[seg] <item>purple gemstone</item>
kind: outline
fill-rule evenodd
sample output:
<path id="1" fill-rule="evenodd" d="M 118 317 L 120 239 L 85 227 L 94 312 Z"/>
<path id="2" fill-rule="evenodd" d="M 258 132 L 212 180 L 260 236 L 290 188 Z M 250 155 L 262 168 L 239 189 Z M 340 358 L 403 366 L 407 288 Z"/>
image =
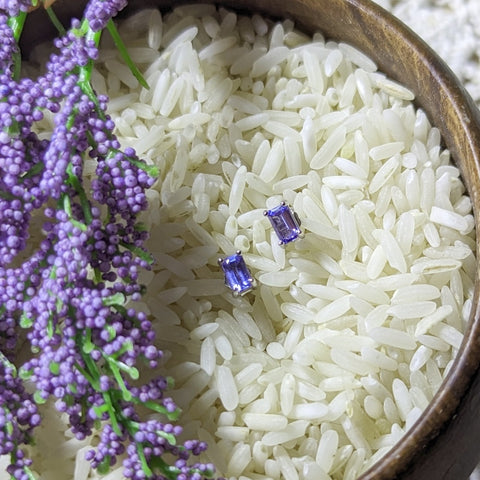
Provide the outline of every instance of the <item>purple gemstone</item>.
<path id="1" fill-rule="evenodd" d="M 296 213 L 291 210 L 289 206 L 283 203 L 278 206 L 270 210 L 266 210 L 265 214 L 269 219 L 279 239 L 281 244 L 286 244 L 298 238 L 301 234 L 300 226 L 301 222 Z"/>
<path id="2" fill-rule="evenodd" d="M 229 288 L 236 294 L 243 295 L 254 288 L 254 281 L 248 268 L 240 252 L 238 252 L 233 255 L 219 260 L 219 264 L 224 272 L 225 276 L 225 285 Z"/>

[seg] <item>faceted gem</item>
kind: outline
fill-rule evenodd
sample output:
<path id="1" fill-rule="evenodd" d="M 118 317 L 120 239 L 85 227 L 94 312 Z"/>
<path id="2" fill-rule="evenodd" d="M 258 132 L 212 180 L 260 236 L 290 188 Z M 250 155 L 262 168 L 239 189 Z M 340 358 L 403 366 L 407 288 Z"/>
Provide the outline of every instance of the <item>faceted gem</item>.
<path id="1" fill-rule="evenodd" d="M 240 252 L 238 250 L 235 254 L 223 259 L 219 259 L 219 263 L 225 275 L 225 285 L 234 292 L 234 295 L 243 295 L 254 288 L 254 280 Z"/>
<path id="2" fill-rule="evenodd" d="M 278 237 L 281 244 L 286 244 L 298 238 L 302 233 L 300 229 L 300 220 L 297 214 L 291 210 L 291 209 L 284 201 L 280 205 L 270 210 L 266 210 L 264 213 L 269 219 Z"/>

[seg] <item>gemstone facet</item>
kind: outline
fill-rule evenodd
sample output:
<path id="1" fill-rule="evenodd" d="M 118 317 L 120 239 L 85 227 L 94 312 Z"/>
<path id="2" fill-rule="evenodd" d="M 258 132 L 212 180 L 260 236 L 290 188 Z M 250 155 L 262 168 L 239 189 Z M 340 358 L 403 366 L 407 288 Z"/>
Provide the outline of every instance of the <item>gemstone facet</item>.
<path id="1" fill-rule="evenodd" d="M 264 215 L 267 216 L 271 223 L 273 228 L 279 239 L 280 244 L 283 245 L 295 240 L 302 235 L 300 228 L 301 222 L 297 214 L 283 201 L 279 206 L 269 210 L 265 210 Z"/>
<path id="2" fill-rule="evenodd" d="M 239 250 L 235 254 L 219 260 L 218 262 L 224 273 L 226 286 L 232 290 L 235 295 L 243 295 L 250 291 L 254 288 L 254 280 Z"/>

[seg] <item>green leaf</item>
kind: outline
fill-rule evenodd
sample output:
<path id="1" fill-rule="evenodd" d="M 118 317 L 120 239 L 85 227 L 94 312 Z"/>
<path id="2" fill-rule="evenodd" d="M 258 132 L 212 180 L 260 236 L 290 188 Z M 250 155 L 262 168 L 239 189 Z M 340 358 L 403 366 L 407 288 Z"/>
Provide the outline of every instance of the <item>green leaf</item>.
<path id="1" fill-rule="evenodd" d="M 72 215 L 72 210 L 70 197 L 67 194 L 63 193 L 61 197 L 61 201 L 63 209 L 67 214 L 70 218 Z"/>
<path id="2" fill-rule="evenodd" d="M 167 432 L 160 430 L 158 430 L 156 431 L 157 435 L 158 435 L 164 438 L 168 441 L 170 445 L 176 445 L 176 438 L 173 434 L 165 433 Z"/>
<path id="3" fill-rule="evenodd" d="M 33 373 L 33 370 L 26 370 L 22 368 L 21 368 L 19 372 L 19 378 L 23 379 L 21 380 L 26 380 L 30 379 Z"/>
<path id="4" fill-rule="evenodd" d="M 46 403 L 46 399 L 41 396 L 39 391 L 38 390 L 34 393 L 33 397 L 35 402 L 39 405 L 44 404 Z"/>
<path id="5" fill-rule="evenodd" d="M 108 341 L 109 341 L 113 340 L 116 336 L 117 333 L 115 329 L 110 325 L 106 325 L 105 328 L 107 331 L 109 335 Z"/>
<path id="6" fill-rule="evenodd" d="M 51 339 L 52 338 L 54 333 L 53 320 L 52 315 L 50 315 L 47 322 L 47 334 L 49 339 Z"/>
<path id="7" fill-rule="evenodd" d="M 20 12 L 17 16 L 13 17 L 10 17 L 7 22 L 13 33 L 16 42 L 18 42 L 20 39 L 24 26 L 27 15 L 27 13 L 25 12 Z"/>
<path id="8" fill-rule="evenodd" d="M 35 476 L 28 466 L 24 466 L 24 471 L 27 475 L 28 476 L 28 480 L 36 480 L 36 478 Z"/>
<path id="9" fill-rule="evenodd" d="M 92 342 L 91 339 L 91 329 L 87 328 L 85 331 L 84 343 L 83 344 L 82 349 L 84 353 L 89 354 L 94 350 L 95 346 Z"/>
<path id="10" fill-rule="evenodd" d="M 12 435 L 13 431 L 14 431 L 12 422 L 7 422 L 6 425 L 6 431 L 8 435 Z M 6 411 L 5 408 L 4 411 Z"/>
<path id="11" fill-rule="evenodd" d="M 55 362 L 51 362 L 49 366 L 50 372 L 54 375 L 58 375 L 60 371 L 60 367 L 59 363 Z"/>
<path id="12" fill-rule="evenodd" d="M 4 353 L 0 351 L 0 362 L 2 363 L 8 368 L 12 370 L 14 376 L 17 376 L 17 369 L 15 365 L 3 354 Z"/>
<path id="13" fill-rule="evenodd" d="M 111 457 L 107 455 L 97 467 L 96 470 L 97 470 L 99 474 L 104 475 L 109 472 L 110 468 L 110 463 Z"/>
<path id="14" fill-rule="evenodd" d="M 103 413 L 107 412 L 109 409 L 108 405 L 104 404 L 100 406 L 93 406 L 93 409 L 95 413 L 99 419 L 102 417 Z"/>
<path id="15" fill-rule="evenodd" d="M 118 305 L 122 305 L 123 306 L 125 304 L 126 298 L 124 294 L 120 292 L 110 296 L 103 299 L 103 304 L 106 306 Z"/>
<path id="16" fill-rule="evenodd" d="M 12 70 L 13 74 L 13 79 L 17 80 L 21 77 L 22 61 L 22 54 L 18 45 L 21 36 L 25 25 L 25 21 L 27 18 L 27 12 L 21 12 L 15 17 L 10 17 L 7 21 L 8 26 L 12 29 L 13 37 L 17 43 L 17 50 L 13 52 L 12 59 L 13 66 Z M 16 122 L 12 126 L 18 123 Z"/>
<path id="17" fill-rule="evenodd" d="M 24 313 L 23 312 L 20 318 L 19 324 L 21 328 L 28 328 L 32 327 L 33 323 L 33 320 L 30 318 Z"/>
<path id="18" fill-rule="evenodd" d="M 57 267 L 54 265 L 51 270 L 49 276 L 50 279 L 54 279 L 58 278 L 56 276 Z"/>
<path id="19" fill-rule="evenodd" d="M 88 228 L 87 227 L 84 223 L 78 221 L 78 220 L 71 218 L 70 217 L 70 222 L 81 231 L 86 232 Z"/>

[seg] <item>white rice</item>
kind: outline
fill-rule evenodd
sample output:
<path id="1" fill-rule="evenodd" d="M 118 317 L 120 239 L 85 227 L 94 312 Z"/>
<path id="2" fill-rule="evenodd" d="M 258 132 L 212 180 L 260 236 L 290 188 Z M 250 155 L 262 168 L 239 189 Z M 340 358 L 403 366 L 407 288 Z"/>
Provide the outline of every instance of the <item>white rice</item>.
<path id="1" fill-rule="evenodd" d="M 143 307 L 152 317 L 165 358 L 163 369 L 177 381 L 171 395 L 185 411 L 181 419 L 186 432 L 210 443 L 202 459 L 216 463 L 220 475 L 241 479 L 282 478 L 354 479 L 390 450 L 413 424 L 441 384 L 461 344 L 473 294 L 475 234 L 470 201 L 447 151 L 441 150 L 439 131 L 431 127 L 424 112 L 412 108 L 412 92 L 379 73 L 370 58 L 348 45 L 325 41 L 318 33 L 312 41 L 294 30 L 291 21 L 274 24 L 256 15 L 249 18 L 207 5 L 190 5 L 162 15 L 151 9 L 127 20 L 119 29 L 126 42 L 135 46 L 151 88 L 147 91 L 135 83 L 124 69 L 114 47 L 106 42 L 93 77 L 98 91 L 111 96 L 110 109 L 122 146 L 132 145 L 148 162 L 160 166 L 160 178 L 149 194 L 152 207 L 142 218 L 152 231 L 149 246 L 156 259 L 152 275 L 143 277 L 148 287 Z M 233 297 L 226 288 L 216 258 L 232 253 L 239 248 L 259 286 L 245 297 Z M 301 217 L 304 237 L 281 248 L 263 211 L 286 200 Z M 83 445 L 71 450 L 78 457 L 74 480 L 96 479 L 79 457 Z M 106 478 L 122 478 L 120 466 Z M 41 478 L 51 479 L 46 465 Z"/>

